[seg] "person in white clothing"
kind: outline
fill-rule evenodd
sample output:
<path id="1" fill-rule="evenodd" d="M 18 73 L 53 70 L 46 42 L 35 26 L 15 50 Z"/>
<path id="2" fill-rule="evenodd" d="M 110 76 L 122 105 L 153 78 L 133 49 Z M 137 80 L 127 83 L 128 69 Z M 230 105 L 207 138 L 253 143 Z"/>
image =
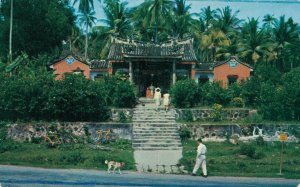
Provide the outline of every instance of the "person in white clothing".
<path id="1" fill-rule="evenodd" d="M 156 108 L 157 112 L 158 111 L 160 103 L 161 95 L 160 88 L 156 88 L 155 91 L 154 96 Z"/>
<path id="2" fill-rule="evenodd" d="M 197 170 L 198 170 L 201 165 L 202 167 L 202 175 L 203 177 L 207 177 L 206 159 L 206 155 L 207 149 L 205 145 L 203 143 L 201 138 L 200 137 L 197 141 L 198 144 L 197 151 L 196 163 L 193 170 L 192 175 L 195 176 L 196 176 Z"/>
<path id="3" fill-rule="evenodd" d="M 163 103 L 165 107 L 165 111 L 167 112 L 169 108 L 170 102 L 170 95 L 167 90 L 166 92 L 163 96 Z"/>

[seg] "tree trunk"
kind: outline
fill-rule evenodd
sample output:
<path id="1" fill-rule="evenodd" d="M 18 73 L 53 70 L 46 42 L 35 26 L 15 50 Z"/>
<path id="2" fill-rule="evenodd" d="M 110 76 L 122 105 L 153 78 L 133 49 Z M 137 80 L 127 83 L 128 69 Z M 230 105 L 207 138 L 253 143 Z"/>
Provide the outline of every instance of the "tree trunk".
<path id="1" fill-rule="evenodd" d="M 86 32 L 85 45 L 85 60 L 87 60 L 87 56 L 88 42 L 88 21 L 87 19 L 86 28 Z"/>
<path id="2" fill-rule="evenodd" d="M 12 63 L 12 33 L 13 17 L 13 0 L 11 0 L 11 5 L 10 20 L 10 26 L 9 41 L 9 62 Z"/>

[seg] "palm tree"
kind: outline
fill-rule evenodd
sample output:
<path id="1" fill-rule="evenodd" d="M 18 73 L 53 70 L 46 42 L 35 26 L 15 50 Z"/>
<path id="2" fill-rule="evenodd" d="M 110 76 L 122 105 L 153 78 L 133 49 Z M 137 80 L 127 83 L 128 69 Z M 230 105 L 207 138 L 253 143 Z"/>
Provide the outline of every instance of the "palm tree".
<path id="1" fill-rule="evenodd" d="M 259 24 L 258 19 L 257 19 L 252 18 L 247 20 L 249 21 L 245 23 L 242 28 L 241 38 L 238 45 L 239 47 L 239 56 L 247 62 L 249 63 L 252 62 L 252 65 L 260 60 L 265 60 L 262 58 L 268 55 L 270 47 L 270 42 L 269 37 L 268 37 L 263 29 L 259 29 Z"/>
<path id="2" fill-rule="evenodd" d="M 207 7 L 203 8 L 202 8 L 199 15 L 200 17 L 205 23 L 206 31 L 207 29 L 208 31 L 209 27 L 210 29 L 215 20 L 216 14 L 216 10 L 212 10 L 210 6 Z"/>
<path id="3" fill-rule="evenodd" d="M 298 24 L 294 23 L 292 18 L 289 18 L 286 22 L 285 20 L 285 16 L 280 16 L 279 20 L 275 19 L 274 25 L 273 32 L 272 32 L 276 47 L 276 50 L 278 54 L 278 63 L 279 69 L 283 71 L 285 68 L 284 56 L 285 56 L 284 52 L 290 47 L 294 46 L 292 45 L 297 45 L 297 41 L 299 41 Z"/>
<path id="4" fill-rule="evenodd" d="M 276 19 L 275 19 L 274 15 L 272 15 L 268 14 L 264 16 L 263 21 L 264 22 L 263 27 L 266 28 L 266 29 L 268 33 L 271 32 L 272 28 L 273 25 Z"/>
<path id="5" fill-rule="evenodd" d="M 186 0 L 175 0 L 175 5 L 173 8 L 173 16 L 171 16 L 172 20 L 171 33 L 173 30 L 173 36 L 181 38 L 183 38 L 185 34 L 189 33 L 193 21 L 192 16 L 189 11 L 191 9 L 191 5 L 186 5 Z"/>
<path id="6" fill-rule="evenodd" d="M 11 5 L 10 20 L 10 26 L 9 41 L 9 60 L 11 64 L 12 62 L 12 33 L 13 17 L 13 0 L 11 0 Z"/>
<path id="7" fill-rule="evenodd" d="M 226 35 L 221 30 L 215 29 L 217 30 L 211 30 L 202 36 L 201 42 L 202 48 L 202 52 L 207 55 L 202 59 L 211 62 L 215 62 L 217 57 L 216 53 L 219 49 L 220 47 L 225 46 L 229 46 L 230 42 L 230 41 Z"/>
<path id="8" fill-rule="evenodd" d="M 81 12 L 80 19 L 80 23 L 86 26 L 86 34 L 85 51 L 85 60 L 87 59 L 88 39 L 88 28 L 92 26 L 92 22 L 93 24 L 95 22 L 95 18 L 93 17 L 95 13 L 94 12 L 94 0 L 74 0 L 73 6 L 74 5 L 78 3 L 79 3 L 79 11 Z M 87 19 L 85 21 L 81 20 L 83 19 Z"/>
<path id="9" fill-rule="evenodd" d="M 85 44 L 85 54 L 84 56 L 86 61 L 87 59 L 87 54 L 88 44 L 88 40 L 89 28 L 92 27 L 93 23 L 94 25 L 96 21 L 97 20 L 95 16 L 95 12 L 93 11 L 86 14 L 81 14 L 80 17 L 79 21 L 82 26 L 86 28 L 86 29 L 85 33 L 86 31 Z"/>
<path id="10" fill-rule="evenodd" d="M 223 33 L 227 34 L 230 32 L 232 32 L 239 29 L 240 25 L 240 24 L 242 21 L 237 18 L 237 13 L 238 15 L 239 11 L 234 11 L 236 12 L 232 13 L 232 9 L 228 6 L 224 7 L 226 8 L 221 9 L 217 9 L 216 20 L 214 24 L 214 27 L 220 29 Z"/>
<path id="11" fill-rule="evenodd" d="M 158 28 L 159 26 L 165 19 L 170 17 L 169 13 L 173 6 L 173 1 L 169 0 L 151 0 L 149 6 L 150 4 L 148 11 L 149 9 L 149 15 L 148 13 L 150 26 L 154 26 L 155 30 L 155 42 L 159 41 L 158 40 Z"/>

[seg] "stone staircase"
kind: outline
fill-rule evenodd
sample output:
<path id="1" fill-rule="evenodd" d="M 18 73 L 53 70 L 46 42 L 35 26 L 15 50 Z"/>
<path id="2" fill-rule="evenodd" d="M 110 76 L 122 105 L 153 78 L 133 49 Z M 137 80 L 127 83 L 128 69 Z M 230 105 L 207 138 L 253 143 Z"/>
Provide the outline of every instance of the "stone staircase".
<path id="1" fill-rule="evenodd" d="M 145 101 L 141 101 L 145 104 L 141 105 L 138 105 L 135 110 L 133 116 L 133 148 L 136 150 L 182 150 L 182 146 L 180 138 L 178 132 L 178 127 L 176 124 L 174 111 L 171 110 L 167 112 L 164 111 L 162 107 L 161 107 L 159 112 L 156 111 L 154 101 L 151 99 L 145 99 Z"/>

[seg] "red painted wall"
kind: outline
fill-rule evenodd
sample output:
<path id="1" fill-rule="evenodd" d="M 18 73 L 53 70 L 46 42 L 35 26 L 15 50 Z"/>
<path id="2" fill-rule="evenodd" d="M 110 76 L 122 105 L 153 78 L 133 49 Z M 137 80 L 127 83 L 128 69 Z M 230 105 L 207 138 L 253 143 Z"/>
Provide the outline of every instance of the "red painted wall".
<path id="1" fill-rule="evenodd" d="M 56 63 L 51 66 L 55 70 L 54 74 L 56 74 L 56 80 L 58 80 L 62 79 L 64 74 L 67 73 L 72 73 L 78 68 L 79 68 L 84 71 L 83 72 L 84 76 L 88 79 L 90 78 L 90 69 L 88 65 L 81 62 L 77 60 L 75 60 L 72 64 L 68 64 L 65 60 L 65 59 L 62 60 Z"/>
<path id="2" fill-rule="evenodd" d="M 230 67 L 229 64 L 225 63 L 221 65 L 214 68 L 214 80 L 216 81 L 220 81 L 222 87 L 225 88 L 227 87 L 228 81 L 228 76 L 233 75 L 237 75 L 238 77 L 237 81 L 240 82 L 241 80 L 245 80 L 249 78 L 250 76 L 250 72 L 251 68 L 242 64 L 238 63 L 236 67 Z"/>

